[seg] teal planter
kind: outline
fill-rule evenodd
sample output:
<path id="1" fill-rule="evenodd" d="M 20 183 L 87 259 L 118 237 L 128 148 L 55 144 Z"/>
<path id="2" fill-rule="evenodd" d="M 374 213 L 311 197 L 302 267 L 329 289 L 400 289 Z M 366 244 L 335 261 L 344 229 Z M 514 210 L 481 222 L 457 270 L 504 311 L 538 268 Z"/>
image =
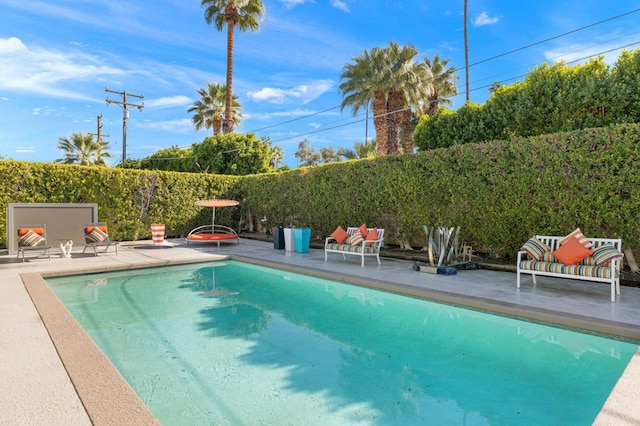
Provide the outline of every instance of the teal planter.
<path id="1" fill-rule="evenodd" d="M 308 253 L 309 249 L 311 234 L 311 228 L 304 227 L 306 228 L 293 228 L 294 233 L 295 245 L 295 251 L 299 253 Z"/>

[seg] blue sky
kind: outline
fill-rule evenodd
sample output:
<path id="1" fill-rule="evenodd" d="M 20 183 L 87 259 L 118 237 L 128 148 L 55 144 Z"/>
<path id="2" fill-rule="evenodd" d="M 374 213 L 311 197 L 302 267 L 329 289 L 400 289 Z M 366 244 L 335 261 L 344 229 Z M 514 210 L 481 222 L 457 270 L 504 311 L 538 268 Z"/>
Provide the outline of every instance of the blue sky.
<path id="1" fill-rule="evenodd" d="M 106 105 L 106 89 L 144 95 L 144 110 L 130 109 L 127 131 L 127 158 L 141 158 L 169 146 L 187 147 L 211 134 L 205 130 L 195 131 L 188 109 L 198 97 L 197 90 L 211 82 L 225 83 L 226 33 L 206 24 L 199 0 L 62 0 L 48 1 L 0 0 L 0 155 L 17 160 L 49 162 L 64 156 L 57 148 L 58 139 L 77 132 L 97 133 L 97 115 L 102 115 L 102 129 L 116 165 L 122 157 L 122 108 L 116 104 Z M 235 33 L 234 91 L 243 107 L 244 122 L 235 131 L 267 136 L 285 152 L 285 164 L 296 167 L 295 152 L 300 141 L 307 138 L 316 151 L 325 146 L 353 148 L 353 142 L 365 140 L 365 116 L 353 117 L 350 110 L 340 111 L 339 76 L 345 64 L 366 50 L 393 42 L 416 45 L 421 58 L 438 54 L 459 69 L 459 96 L 452 98 L 454 109 L 464 104 L 463 1 L 421 0 L 265 0 L 266 15 L 258 32 Z M 621 45 L 632 51 L 640 46 L 640 11 L 509 54 L 504 53 L 640 8 L 640 1 L 552 0 L 521 1 L 505 0 L 469 0 L 469 56 L 470 66 L 471 101 L 484 104 L 488 96 L 487 86 L 497 80 L 509 85 L 543 62 L 571 61 L 614 49 L 605 55 L 609 63 L 616 61 Z M 117 94 L 108 94 L 111 100 L 122 100 Z M 376 136 L 370 123 L 368 137 Z"/>

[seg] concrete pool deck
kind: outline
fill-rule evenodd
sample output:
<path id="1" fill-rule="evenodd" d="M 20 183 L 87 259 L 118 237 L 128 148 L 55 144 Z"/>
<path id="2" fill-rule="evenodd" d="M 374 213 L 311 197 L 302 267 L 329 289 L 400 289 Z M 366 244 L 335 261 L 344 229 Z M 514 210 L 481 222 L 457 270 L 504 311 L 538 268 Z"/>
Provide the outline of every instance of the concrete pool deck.
<path id="1" fill-rule="evenodd" d="M 150 242 L 122 243 L 117 256 L 113 251 L 95 256 L 74 251 L 71 259 L 59 258 L 55 249 L 51 261 L 30 253 L 25 264 L 8 255 L 0 256 L 0 375 L 4 386 L 0 402 L 0 424 L 19 424 L 26 425 L 153 424 L 155 419 L 77 325 L 44 283 L 41 277 L 213 260 L 230 256 L 239 260 L 269 264 L 286 269 L 454 304 L 623 337 L 640 342 L 640 288 L 622 287 L 620 301 L 609 302 L 609 286 L 601 284 L 539 277 L 537 286 L 532 286 L 530 277 L 525 277 L 521 290 L 515 289 L 515 273 L 486 270 L 460 271 L 455 277 L 414 272 L 411 261 L 383 258 L 379 267 L 373 259 L 367 259 L 362 269 L 358 257 L 329 254 L 329 261 L 325 263 L 323 250 L 312 249 L 309 253 L 293 253 L 274 249 L 271 243 L 243 239 L 240 244 L 232 243 L 220 247 L 209 245 L 185 245 L 183 240 L 175 240 L 173 246 L 155 247 Z M 633 358 L 595 421 L 599 425 L 640 425 L 640 351 Z"/>

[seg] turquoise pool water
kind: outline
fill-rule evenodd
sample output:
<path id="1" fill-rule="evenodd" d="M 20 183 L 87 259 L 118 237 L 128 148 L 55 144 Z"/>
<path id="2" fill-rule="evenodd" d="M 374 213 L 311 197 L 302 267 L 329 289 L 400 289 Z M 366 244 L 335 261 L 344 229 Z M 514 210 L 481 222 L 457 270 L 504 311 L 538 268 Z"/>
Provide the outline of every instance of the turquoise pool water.
<path id="1" fill-rule="evenodd" d="M 233 261 L 228 261 L 46 279 L 55 292 L 163 425 L 257 424 L 326 425 L 379 425 L 448 424 L 480 425 L 499 424 L 590 425 L 638 346 L 631 343 L 576 332 Z"/>

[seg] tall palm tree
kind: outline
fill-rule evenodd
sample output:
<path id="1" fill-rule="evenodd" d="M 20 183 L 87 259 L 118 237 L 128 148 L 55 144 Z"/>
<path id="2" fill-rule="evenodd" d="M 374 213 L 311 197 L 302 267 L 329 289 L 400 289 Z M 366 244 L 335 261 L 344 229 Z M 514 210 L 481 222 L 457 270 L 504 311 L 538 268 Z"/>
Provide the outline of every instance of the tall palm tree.
<path id="1" fill-rule="evenodd" d="M 233 62 L 234 32 L 236 25 L 240 31 L 245 31 L 249 30 L 254 31 L 259 28 L 260 21 L 264 15 L 264 6 L 260 0 L 201 0 L 201 6 L 205 7 L 205 19 L 208 24 L 214 24 L 218 31 L 222 31 L 225 25 L 227 26 L 227 56 L 225 113 L 222 128 L 224 133 L 228 133 L 233 132 L 234 124 L 232 117 L 233 103 Z"/>
<path id="2" fill-rule="evenodd" d="M 57 148 L 62 150 L 66 153 L 64 158 L 55 160 L 56 163 L 70 164 L 106 166 L 105 158 L 110 158 L 113 156 L 109 153 L 105 151 L 109 149 L 109 143 L 102 140 L 93 141 L 93 134 L 73 133 L 70 138 L 59 138 L 59 142 Z"/>
<path id="3" fill-rule="evenodd" d="M 469 64 L 468 55 L 469 51 L 468 46 L 468 0 L 464 0 L 463 9 L 463 16 L 464 24 L 463 22 L 464 44 L 465 68 L 466 101 L 468 102 L 470 100 L 469 77 Z"/>
<path id="4" fill-rule="evenodd" d="M 201 87 L 198 91 L 200 99 L 194 102 L 193 106 L 187 110 L 193 114 L 192 120 L 195 125 L 196 130 L 203 128 L 207 129 L 211 128 L 213 131 L 213 135 L 219 135 L 221 131 L 224 120 L 224 113 L 226 102 L 226 90 L 225 86 L 218 83 L 209 82 L 207 89 Z M 232 109 L 232 121 L 236 126 L 240 123 L 242 116 L 241 111 L 241 106 L 238 100 L 237 96 L 233 96 Z"/>
<path id="5" fill-rule="evenodd" d="M 417 49 L 411 44 L 400 46 L 392 41 L 385 50 L 387 64 L 386 71 L 390 74 L 383 80 L 388 84 L 387 97 L 387 106 L 389 122 L 387 141 L 390 153 L 395 154 L 399 152 L 398 142 L 402 141 L 403 153 L 413 153 L 413 141 L 412 137 L 413 129 L 411 122 L 411 106 L 416 105 L 431 95 L 430 76 L 429 71 L 423 64 L 415 62 L 414 58 L 418 53 Z"/>
<path id="6" fill-rule="evenodd" d="M 364 107 L 372 106 L 374 126 L 376 130 L 378 155 L 386 155 L 387 139 L 386 96 L 381 81 L 384 77 L 381 70 L 384 66 L 384 50 L 375 46 L 370 52 L 365 49 L 359 57 L 352 57 L 353 63 L 346 64 L 340 77 L 342 81 L 338 88 L 344 96 L 341 106 L 341 110 L 350 105 L 354 117 Z"/>
<path id="7" fill-rule="evenodd" d="M 427 87 L 423 84 L 426 79 L 424 66 L 413 61 L 417 51 L 412 45 L 400 46 L 392 41 L 387 48 L 373 48 L 370 52 L 364 51 L 360 56 L 352 58 L 353 63 L 345 65 L 340 77 L 342 81 L 339 87 L 344 97 L 341 108 L 350 106 L 354 115 L 364 106 L 372 105 L 377 142 L 377 154 L 381 156 L 398 154 L 398 140 L 403 140 L 404 152 L 412 152 L 413 146 L 411 135 L 411 118 L 410 107 L 419 99 L 424 100 L 427 93 Z"/>
<path id="8" fill-rule="evenodd" d="M 449 59 L 440 60 L 439 54 L 435 54 L 433 60 L 427 57 L 424 58 L 424 64 L 430 71 L 432 78 L 431 84 L 432 88 L 431 94 L 428 98 L 428 102 L 423 105 L 423 112 L 432 117 L 437 111 L 440 103 L 449 104 L 453 103 L 447 98 L 457 94 L 457 87 L 455 83 L 459 77 L 455 74 L 456 70 L 453 66 L 448 68 Z"/>

